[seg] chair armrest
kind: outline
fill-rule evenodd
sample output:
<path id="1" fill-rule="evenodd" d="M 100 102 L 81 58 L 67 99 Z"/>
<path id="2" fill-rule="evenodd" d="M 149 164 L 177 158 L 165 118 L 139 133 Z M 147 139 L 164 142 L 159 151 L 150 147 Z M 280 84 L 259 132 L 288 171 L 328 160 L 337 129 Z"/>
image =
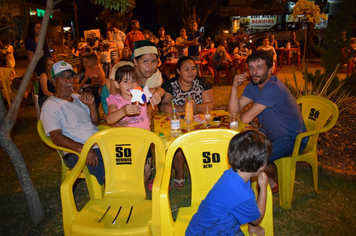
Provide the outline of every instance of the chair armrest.
<path id="1" fill-rule="evenodd" d="M 318 134 L 325 132 L 331 128 L 335 124 L 331 124 L 331 121 L 330 123 L 322 128 L 305 132 L 301 133 L 297 135 L 293 151 L 292 156 L 292 157 L 296 157 L 299 153 L 300 146 L 301 142 L 304 137 L 307 137 Z"/>
<path id="2" fill-rule="evenodd" d="M 82 157 L 84 154 L 86 156 L 89 150 L 83 148 L 83 149 L 80 156 L 79 155 L 78 161 L 72 170 L 62 183 L 60 189 L 62 203 L 63 221 L 65 220 L 68 221 L 73 222 L 75 218 L 75 215 L 78 214 L 78 210 L 77 210 L 74 197 L 73 186 L 76 181 L 80 175 L 85 166 L 86 160 L 87 159 Z"/>

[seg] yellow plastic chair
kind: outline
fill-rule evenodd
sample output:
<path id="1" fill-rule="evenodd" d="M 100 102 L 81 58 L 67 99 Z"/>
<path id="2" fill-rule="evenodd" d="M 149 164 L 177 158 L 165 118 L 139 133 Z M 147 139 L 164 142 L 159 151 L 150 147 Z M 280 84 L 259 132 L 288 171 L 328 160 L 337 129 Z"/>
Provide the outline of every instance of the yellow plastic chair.
<path id="1" fill-rule="evenodd" d="M 72 169 L 68 167 L 66 162 L 63 157 L 64 157 L 64 152 L 73 153 L 79 156 L 79 153 L 73 151 L 73 150 L 58 146 L 54 144 L 50 137 L 51 136 L 47 136 L 44 130 L 41 120 L 38 120 L 37 125 L 37 130 L 40 137 L 45 144 L 52 148 L 56 150 L 59 156 L 61 161 L 62 173 L 61 177 L 63 182 L 66 177 L 68 176 Z M 85 167 L 83 173 L 82 171 L 78 177 L 80 179 L 86 179 L 89 192 L 90 195 L 94 197 L 100 198 L 102 196 L 103 192 L 103 186 L 100 186 L 95 177 L 89 173 L 89 170 Z M 93 186 L 90 189 L 89 186 Z"/>
<path id="2" fill-rule="evenodd" d="M 1 68 L 2 72 L 3 70 L 4 77 L 0 80 L 2 80 L 3 87 L 5 94 L 9 107 L 11 107 L 12 102 L 14 99 L 16 92 L 12 85 L 11 79 L 14 75 L 14 71 L 10 68 Z"/>
<path id="3" fill-rule="evenodd" d="M 161 181 L 160 200 L 161 222 L 161 235 L 185 235 L 185 231 L 192 217 L 196 212 L 201 202 L 206 196 L 213 186 L 221 176 L 226 169 L 230 168 L 227 156 L 228 146 L 231 138 L 238 133 L 232 130 L 224 129 L 208 129 L 195 131 L 184 134 L 173 141 L 167 152 L 165 166 L 163 176 Z M 176 221 L 174 222 L 172 217 L 168 191 L 170 182 L 172 161 L 177 148 L 181 148 L 188 164 L 191 178 L 191 207 L 183 207 L 179 209 Z M 273 235 L 273 213 L 272 196 L 270 188 L 268 186 L 267 209 L 263 220 L 260 225 L 265 228 L 266 235 Z M 247 236 L 247 225 L 243 225 L 241 228 Z M 252 187 L 256 193 L 256 184 L 252 184 Z M 156 174 L 155 181 L 158 178 Z"/>
<path id="4" fill-rule="evenodd" d="M 78 162 L 71 172 L 64 181 L 61 186 L 61 193 L 64 231 L 66 236 L 71 235 L 145 235 L 160 235 L 160 214 L 158 204 L 158 198 L 160 182 L 155 180 L 153 184 L 152 193 L 152 201 L 147 199 L 144 183 L 144 169 L 147 153 L 153 142 L 155 147 L 154 151 L 157 171 L 156 176 L 163 169 L 165 157 L 165 150 L 162 142 L 158 136 L 152 132 L 138 128 L 119 127 L 101 131 L 91 136 L 87 141 L 84 146 Z M 86 204 L 81 211 L 77 210 L 75 203 L 72 189 L 76 179 L 81 174 L 81 170 L 85 167 L 85 157 L 91 148 L 93 144 L 97 144 L 101 151 L 103 157 L 105 169 L 105 190 L 102 199 L 91 198 Z"/>
<path id="5" fill-rule="evenodd" d="M 39 81 L 37 80 L 35 80 L 33 84 L 33 98 L 36 110 L 37 118 L 38 121 L 40 119 L 41 109 L 40 105 L 39 104 L 39 94 L 38 96 L 39 90 Z"/>
<path id="6" fill-rule="evenodd" d="M 307 162 L 312 168 L 314 187 L 315 191 L 318 192 L 318 174 L 317 151 L 317 142 L 319 134 L 327 131 L 333 127 L 338 119 L 339 111 L 337 107 L 334 103 L 327 99 L 319 96 L 310 95 L 308 96 L 304 96 L 297 99 L 297 103 L 301 105 L 301 113 L 306 126 L 307 132 L 301 133 L 297 136 L 292 154 L 290 157 L 286 157 L 279 159 L 274 162 L 277 167 L 279 187 L 279 199 L 280 207 L 284 209 L 290 209 L 292 202 L 294 185 L 296 166 L 296 162 Z M 302 153 L 298 154 L 302 138 L 307 137 L 309 136 L 309 140 L 305 149 Z"/>

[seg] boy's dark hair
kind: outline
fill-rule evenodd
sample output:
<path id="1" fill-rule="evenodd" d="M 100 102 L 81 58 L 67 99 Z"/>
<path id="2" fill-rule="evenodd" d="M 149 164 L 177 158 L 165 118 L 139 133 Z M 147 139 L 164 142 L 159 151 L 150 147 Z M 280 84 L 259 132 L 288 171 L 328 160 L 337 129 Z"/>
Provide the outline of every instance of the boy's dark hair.
<path id="1" fill-rule="evenodd" d="M 129 65 L 125 65 L 121 67 L 119 67 L 116 71 L 115 75 L 115 79 L 119 84 L 125 76 L 126 75 L 135 79 L 136 79 L 136 75 L 134 67 L 133 67 Z"/>
<path id="2" fill-rule="evenodd" d="M 228 154 L 229 163 L 234 171 L 237 172 L 237 170 L 244 172 L 257 172 L 259 168 L 263 166 L 268 162 L 272 152 L 272 145 L 269 139 L 262 133 L 258 131 L 253 130 L 249 130 L 238 134 L 233 137 L 229 143 Z"/>
<path id="3" fill-rule="evenodd" d="M 248 65 L 250 61 L 254 61 L 253 62 L 260 59 L 265 60 L 268 69 L 270 69 L 273 65 L 273 56 L 267 51 L 263 50 L 259 50 L 255 52 L 254 52 L 247 57 L 247 63 Z"/>

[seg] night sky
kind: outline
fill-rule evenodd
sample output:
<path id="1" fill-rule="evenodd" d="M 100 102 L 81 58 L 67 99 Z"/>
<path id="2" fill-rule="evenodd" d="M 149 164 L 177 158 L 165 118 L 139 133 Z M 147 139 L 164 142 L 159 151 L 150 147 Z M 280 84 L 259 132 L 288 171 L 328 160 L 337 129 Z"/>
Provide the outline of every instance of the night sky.
<path id="1" fill-rule="evenodd" d="M 132 19 L 140 20 L 141 30 L 148 29 L 152 31 L 156 36 L 158 33 L 158 28 L 161 26 L 165 27 L 166 33 L 171 35 L 174 39 L 179 36 L 180 29 L 183 25 L 181 18 L 177 15 L 175 11 L 167 5 L 161 6 L 157 6 L 154 0 L 136 0 L 136 6 L 133 11 L 133 15 Z M 83 30 L 95 29 L 99 28 L 104 35 L 106 31 L 106 24 L 98 18 L 98 14 L 105 8 L 100 5 L 96 5 L 87 0 L 75 0 L 78 8 L 77 12 L 78 18 L 79 34 L 82 35 Z M 74 8 L 73 5 L 74 0 L 62 0 L 55 8 L 72 15 L 73 25 L 75 26 Z M 219 16 L 213 13 L 209 18 L 207 22 L 208 26 L 210 21 L 215 28 L 218 28 L 216 23 L 221 23 Z M 28 0 L 26 1 L 31 2 L 45 6 L 46 4 L 46 0 Z M 128 27 L 126 33 L 130 31 L 131 27 Z M 160 16 L 158 10 L 160 9 L 161 13 Z M 209 33 L 213 28 L 208 30 Z"/>

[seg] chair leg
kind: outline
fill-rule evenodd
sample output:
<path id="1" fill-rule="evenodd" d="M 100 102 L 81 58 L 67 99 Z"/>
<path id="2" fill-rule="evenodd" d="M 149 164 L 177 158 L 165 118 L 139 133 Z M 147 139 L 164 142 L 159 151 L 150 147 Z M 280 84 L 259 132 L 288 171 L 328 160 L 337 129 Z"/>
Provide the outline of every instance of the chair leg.
<path id="1" fill-rule="evenodd" d="M 216 71 L 214 71 L 214 84 L 217 85 L 219 84 L 219 78 L 220 72 Z"/>
<path id="2" fill-rule="evenodd" d="M 279 197 L 280 207 L 286 210 L 291 208 L 294 187 L 295 173 L 296 165 L 295 161 L 291 161 L 291 157 L 287 157 L 276 160 L 274 163 L 275 163 L 277 167 L 278 176 L 279 192 Z"/>
<path id="3" fill-rule="evenodd" d="M 232 84 L 232 79 L 231 76 L 232 78 L 230 70 L 227 70 L 226 73 L 226 79 L 228 84 Z"/>
<path id="4" fill-rule="evenodd" d="M 314 188 L 317 193 L 319 193 L 318 188 L 318 169 L 317 158 L 316 156 L 311 159 L 313 160 L 310 160 L 309 164 L 311 165 L 313 176 Z"/>

